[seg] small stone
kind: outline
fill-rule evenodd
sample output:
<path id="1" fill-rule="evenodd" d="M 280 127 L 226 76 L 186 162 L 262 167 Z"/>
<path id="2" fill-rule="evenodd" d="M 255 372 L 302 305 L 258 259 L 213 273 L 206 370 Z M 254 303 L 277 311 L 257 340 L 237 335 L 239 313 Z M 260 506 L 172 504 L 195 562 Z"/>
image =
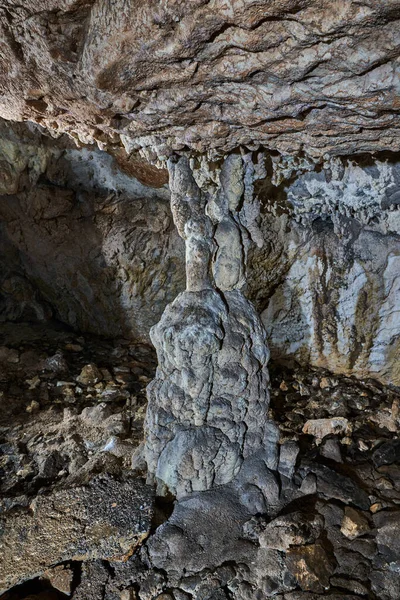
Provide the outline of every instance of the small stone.
<path id="1" fill-rule="evenodd" d="M 323 442 L 321 448 L 320 452 L 322 456 L 331 460 L 341 463 L 342 461 L 342 457 L 341 453 L 340 446 L 337 440 L 333 438 L 329 438 Z"/>
<path id="2" fill-rule="evenodd" d="M 370 416 L 370 420 L 378 425 L 382 429 L 386 429 L 392 433 L 396 433 L 399 428 L 397 419 L 394 419 L 393 416 L 392 411 L 387 408 L 378 411 L 374 414 Z"/>
<path id="3" fill-rule="evenodd" d="M 359 440 L 358 443 L 359 450 L 363 452 L 367 451 L 369 448 L 367 444 L 362 440 Z"/>
<path id="4" fill-rule="evenodd" d="M 35 413 L 39 411 L 40 409 L 40 405 L 38 401 L 34 400 L 32 400 L 30 404 L 26 407 L 26 412 L 31 413 Z"/>
<path id="5" fill-rule="evenodd" d="M 139 381 L 143 383 L 147 383 L 146 384 L 150 382 L 151 380 L 152 379 L 144 375 L 140 375 L 138 378 L 138 382 Z"/>
<path id="6" fill-rule="evenodd" d="M 31 379 L 26 380 L 26 382 L 29 386 L 29 390 L 34 390 L 40 383 L 40 379 L 37 375 Z"/>
<path id="7" fill-rule="evenodd" d="M 376 482 L 376 488 L 380 490 L 389 490 L 393 489 L 394 486 L 393 485 L 389 480 L 383 477 L 380 477 Z"/>
<path id="8" fill-rule="evenodd" d="M 345 511 L 343 519 L 341 525 L 341 533 L 346 537 L 351 540 L 352 540 L 370 531 L 370 527 L 367 519 L 361 512 L 356 510 L 351 507 L 345 507 Z"/>
<path id="9" fill-rule="evenodd" d="M 299 383 L 299 391 L 301 396 L 310 396 L 310 391 L 308 387 L 304 384 L 300 382 Z"/>
<path id="10" fill-rule="evenodd" d="M 333 380 L 330 378 L 326 377 L 322 377 L 320 381 L 319 385 L 321 389 L 325 389 L 327 388 L 334 387 Z"/>
<path id="11" fill-rule="evenodd" d="M 397 562 L 400 554 L 400 538 L 399 534 L 400 528 L 400 511 L 383 511 L 373 516 L 373 520 L 376 531 L 376 542 L 379 553 L 383 555 L 388 562 Z"/>
<path id="12" fill-rule="evenodd" d="M 129 589 L 122 590 L 120 593 L 120 600 L 137 600 L 137 595 L 134 589 L 133 588 L 129 588 Z"/>
<path id="13" fill-rule="evenodd" d="M 307 544 L 314 543 L 320 535 L 323 528 L 323 518 L 319 515 L 309 517 L 300 512 L 295 512 L 287 515 L 280 516 L 269 522 L 259 536 L 259 543 L 261 548 L 268 548 L 286 552 L 290 547 L 297 546 L 303 546 Z"/>
<path id="14" fill-rule="evenodd" d="M 81 345 L 72 343 L 68 343 L 65 345 L 65 349 L 69 351 L 76 352 L 80 352 L 84 349 L 83 348 Z"/>
<path id="15" fill-rule="evenodd" d="M 317 541 L 315 544 L 311 544 L 304 546 L 297 546 L 289 548 L 286 555 L 287 566 L 292 575 L 296 578 L 302 590 L 323 593 L 329 586 L 329 579 L 335 569 L 336 564 L 334 558 L 329 555 L 321 542 Z"/>
<path id="16" fill-rule="evenodd" d="M 288 387 L 285 381 L 283 380 L 280 385 L 280 387 L 279 385 L 280 390 L 284 391 L 288 391 L 289 388 Z"/>
<path id="17" fill-rule="evenodd" d="M 339 435 L 343 435 L 351 433 L 352 428 L 347 419 L 342 417 L 335 417 L 333 418 L 308 420 L 304 425 L 302 431 L 306 434 L 314 436 L 318 442 L 328 435 L 334 434 Z"/>
<path id="18" fill-rule="evenodd" d="M 18 350 L 12 349 L 5 346 L 1 346 L 3 347 L 0 347 L 0 362 L 5 362 L 12 363 L 14 364 L 19 363 L 19 354 Z"/>
<path id="19" fill-rule="evenodd" d="M 352 438 L 348 436 L 346 436 L 340 440 L 340 443 L 343 445 L 351 446 L 353 442 Z"/>
<path id="20" fill-rule="evenodd" d="M 61 592 L 67 595 L 71 595 L 71 586 L 73 579 L 73 572 L 69 569 L 62 566 L 57 566 L 47 570 L 44 574 L 44 577 L 49 580 L 52 586 L 57 589 Z"/>
<path id="21" fill-rule="evenodd" d="M 399 398 L 395 398 L 392 404 L 391 410 L 392 418 L 396 423 L 400 423 L 400 400 Z"/>
<path id="22" fill-rule="evenodd" d="M 396 463 L 400 461 L 400 439 L 394 439 L 380 445 L 377 450 L 374 451 L 372 458 L 375 467 L 379 467 L 385 465 Z"/>
<path id="23" fill-rule="evenodd" d="M 317 480 L 316 476 L 312 473 L 310 473 L 306 475 L 306 476 L 303 480 L 300 487 L 300 492 L 304 495 L 311 495 L 316 493 L 317 491 Z"/>
<path id="24" fill-rule="evenodd" d="M 280 448 L 278 470 L 282 475 L 290 479 L 291 479 L 294 473 L 296 464 L 296 460 L 299 453 L 299 448 L 298 444 L 294 441 L 289 441 L 281 444 Z"/>
<path id="25" fill-rule="evenodd" d="M 49 357 L 44 360 L 43 365 L 43 369 L 54 374 L 64 373 L 68 372 L 68 365 L 61 351 L 57 351 L 54 355 Z"/>
<path id="26" fill-rule="evenodd" d="M 91 363 L 85 365 L 81 371 L 80 375 L 75 379 L 81 384 L 87 386 L 91 386 L 99 382 L 102 378 L 102 374 L 95 364 Z"/>
<path id="27" fill-rule="evenodd" d="M 359 581 L 338 576 L 333 576 L 330 580 L 331 585 L 345 589 L 355 594 L 359 594 L 362 596 L 369 596 L 369 591 L 367 587 L 361 583 Z M 349 596 L 346 597 L 350 600 Z M 351 598 L 355 598 L 353 595 Z"/>
<path id="28" fill-rule="evenodd" d="M 369 510 L 374 514 L 382 510 L 383 506 L 381 503 L 378 502 L 371 505 Z"/>
<path id="29" fill-rule="evenodd" d="M 109 370 L 105 368 L 101 368 L 103 369 L 100 369 L 102 376 L 102 380 L 108 382 L 113 380 L 112 376 Z"/>

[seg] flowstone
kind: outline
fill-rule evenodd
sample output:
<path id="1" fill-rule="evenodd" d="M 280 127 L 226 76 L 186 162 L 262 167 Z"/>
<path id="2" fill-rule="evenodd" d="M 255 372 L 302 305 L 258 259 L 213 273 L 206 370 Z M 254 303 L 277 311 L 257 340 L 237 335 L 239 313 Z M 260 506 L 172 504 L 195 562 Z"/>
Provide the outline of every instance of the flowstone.
<path id="1" fill-rule="evenodd" d="M 172 197 L 171 202 L 175 224 L 186 245 L 186 265 L 187 287 L 166 309 L 160 321 L 151 331 L 151 338 L 156 348 L 159 364 L 155 378 L 148 388 L 149 403 L 145 426 L 146 436 L 145 454 L 150 481 L 156 481 L 160 495 L 170 493 L 179 499 L 194 491 L 202 491 L 232 481 L 239 471 L 243 461 L 263 449 L 271 448 L 272 425 L 268 420 L 269 395 L 267 362 L 269 357 L 264 328 L 253 306 L 242 293 L 246 282 L 246 255 L 252 242 L 262 243 L 256 223 L 258 204 L 253 199 L 253 181 L 262 174 L 261 165 L 253 163 L 251 156 L 238 154 L 227 157 L 221 167 L 212 170 L 204 161 L 197 165 L 185 157 L 170 159 L 168 164 Z M 270 461 L 274 460 L 273 446 Z"/>

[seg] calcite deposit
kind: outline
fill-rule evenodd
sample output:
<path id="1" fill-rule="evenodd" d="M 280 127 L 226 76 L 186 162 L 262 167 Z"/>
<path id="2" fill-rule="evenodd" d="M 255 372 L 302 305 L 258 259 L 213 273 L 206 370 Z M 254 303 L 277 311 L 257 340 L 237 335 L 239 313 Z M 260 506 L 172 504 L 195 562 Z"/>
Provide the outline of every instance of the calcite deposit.
<path id="1" fill-rule="evenodd" d="M 0 600 L 290 600 L 397 600 L 400 596 L 400 239 L 399 0 L 140 0 L 3 0 L 0 6 Z"/>
<path id="2" fill-rule="evenodd" d="M 192 171 L 186 156 L 169 162 L 172 210 L 175 224 L 186 245 L 186 289 L 166 309 L 160 322 L 152 329 L 151 336 L 156 349 L 159 363 L 156 378 L 148 388 L 149 403 L 145 426 L 146 443 L 145 454 L 149 472 L 158 482 L 160 493 L 171 493 L 179 498 L 193 491 L 205 490 L 230 482 L 239 471 L 243 461 L 259 451 L 264 451 L 268 462 L 270 440 L 273 436 L 273 426 L 268 420 L 269 397 L 267 363 L 269 355 L 263 327 L 254 308 L 241 291 L 246 281 L 246 258 L 254 230 L 259 234 L 256 225 L 257 207 L 252 196 L 253 181 L 258 176 L 249 156 L 232 155 L 211 176 L 208 165 L 201 165 L 198 172 Z"/>

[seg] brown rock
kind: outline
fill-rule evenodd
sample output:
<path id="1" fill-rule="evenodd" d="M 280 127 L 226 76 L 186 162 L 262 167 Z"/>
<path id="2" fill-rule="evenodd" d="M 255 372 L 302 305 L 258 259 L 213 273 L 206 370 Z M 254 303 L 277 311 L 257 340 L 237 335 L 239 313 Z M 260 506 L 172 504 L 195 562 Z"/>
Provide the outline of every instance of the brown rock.
<path id="1" fill-rule="evenodd" d="M 334 434 L 337 435 L 345 435 L 351 433 L 352 429 L 351 425 L 349 423 L 348 419 L 341 417 L 336 417 L 332 418 L 318 419 L 308 420 L 304 425 L 302 431 L 306 434 L 314 436 L 319 441 L 328 435 Z"/>
<path id="2" fill-rule="evenodd" d="M 351 507 L 346 506 L 344 516 L 341 525 L 341 533 L 351 540 L 356 538 L 370 531 L 370 527 L 367 518 L 359 511 Z"/>
<path id="3" fill-rule="evenodd" d="M 286 560 L 288 569 L 297 580 L 302 590 L 321 593 L 329 587 L 329 577 L 333 574 L 335 567 L 335 561 L 333 557 L 329 556 L 321 542 L 317 541 L 316 543 L 304 546 L 289 548 L 286 555 Z"/>
<path id="4" fill-rule="evenodd" d="M 71 586 L 73 579 L 73 572 L 69 568 L 62 566 L 57 566 L 52 568 L 45 571 L 43 577 L 48 579 L 51 585 L 63 593 L 67 595 L 71 595 Z"/>
<path id="5" fill-rule="evenodd" d="M 39 575 L 45 571 L 52 565 L 70 560 L 106 559 L 117 561 L 128 557 L 143 538 L 147 536 L 151 521 L 153 498 L 153 490 L 139 479 L 131 478 L 119 481 L 107 475 L 101 475 L 85 486 L 56 491 L 49 496 L 39 495 L 31 503 L 29 510 L 23 509 L 1 514 L 0 522 L 2 533 L 0 540 L 0 593 L 19 583 Z"/>
<path id="6" fill-rule="evenodd" d="M 315 541 L 319 536 L 323 527 L 323 519 L 318 515 L 309 517 L 299 512 L 278 517 L 267 524 L 259 539 L 260 547 L 286 551 L 293 546 L 300 546 L 308 544 Z"/>
<path id="7" fill-rule="evenodd" d="M 222 153 L 239 146 L 261 144 L 284 153 L 293 153 L 305 147 L 309 153 L 322 157 L 325 152 L 350 154 L 360 147 L 364 151 L 399 150 L 399 101 L 395 86 L 397 73 L 397 13 L 392 2 L 370 2 L 365 5 L 352 0 L 339 0 L 333 12 L 330 1 L 273 0 L 248 4 L 235 0 L 228 4 L 224 1 L 156 4 L 148 0 L 132 4 L 119 0 L 114 3 L 75 2 L 58 0 L 21 3 L 17 8 L 13 0 L 5 0 L 4 7 L 0 85 L 1 92 L 0 117 L 16 120 L 28 119 L 57 131 L 63 131 L 85 142 L 96 140 L 102 147 L 122 140 L 129 151 L 142 146 L 154 157 L 166 155 L 169 150 L 187 147 L 201 152 L 216 148 Z M 13 170 L 7 169 L 5 177 L 8 189 L 14 189 L 19 181 Z"/>
<path id="8" fill-rule="evenodd" d="M 97 383 L 102 379 L 102 374 L 95 364 L 88 364 L 83 367 L 80 374 L 76 379 L 80 384 L 87 386 L 92 386 Z"/>

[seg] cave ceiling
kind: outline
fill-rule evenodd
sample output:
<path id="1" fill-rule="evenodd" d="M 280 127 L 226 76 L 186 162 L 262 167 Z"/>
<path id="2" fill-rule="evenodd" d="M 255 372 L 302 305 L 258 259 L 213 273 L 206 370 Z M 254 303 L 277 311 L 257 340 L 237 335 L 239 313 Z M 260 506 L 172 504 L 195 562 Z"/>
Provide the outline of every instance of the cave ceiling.
<path id="1" fill-rule="evenodd" d="M 396 0 L 196 0 L 142 1 L 70 0 L 5 0 L 0 8 L 0 117 L 16 121 L 31 120 L 57 134 L 66 132 L 81 143 L 97 142 L 104 149 L 125 146 L 128 152 L 139 149 L 151 160 L 168 157 L 173 151 L 207 152 L 212 156 L 222 155 L 240 146 L 255 149 L 261 146 L 287 155 L 305 154 L 319 161 L 320 157 L 400 149 L 399 106 L 400 2 Z"/>

